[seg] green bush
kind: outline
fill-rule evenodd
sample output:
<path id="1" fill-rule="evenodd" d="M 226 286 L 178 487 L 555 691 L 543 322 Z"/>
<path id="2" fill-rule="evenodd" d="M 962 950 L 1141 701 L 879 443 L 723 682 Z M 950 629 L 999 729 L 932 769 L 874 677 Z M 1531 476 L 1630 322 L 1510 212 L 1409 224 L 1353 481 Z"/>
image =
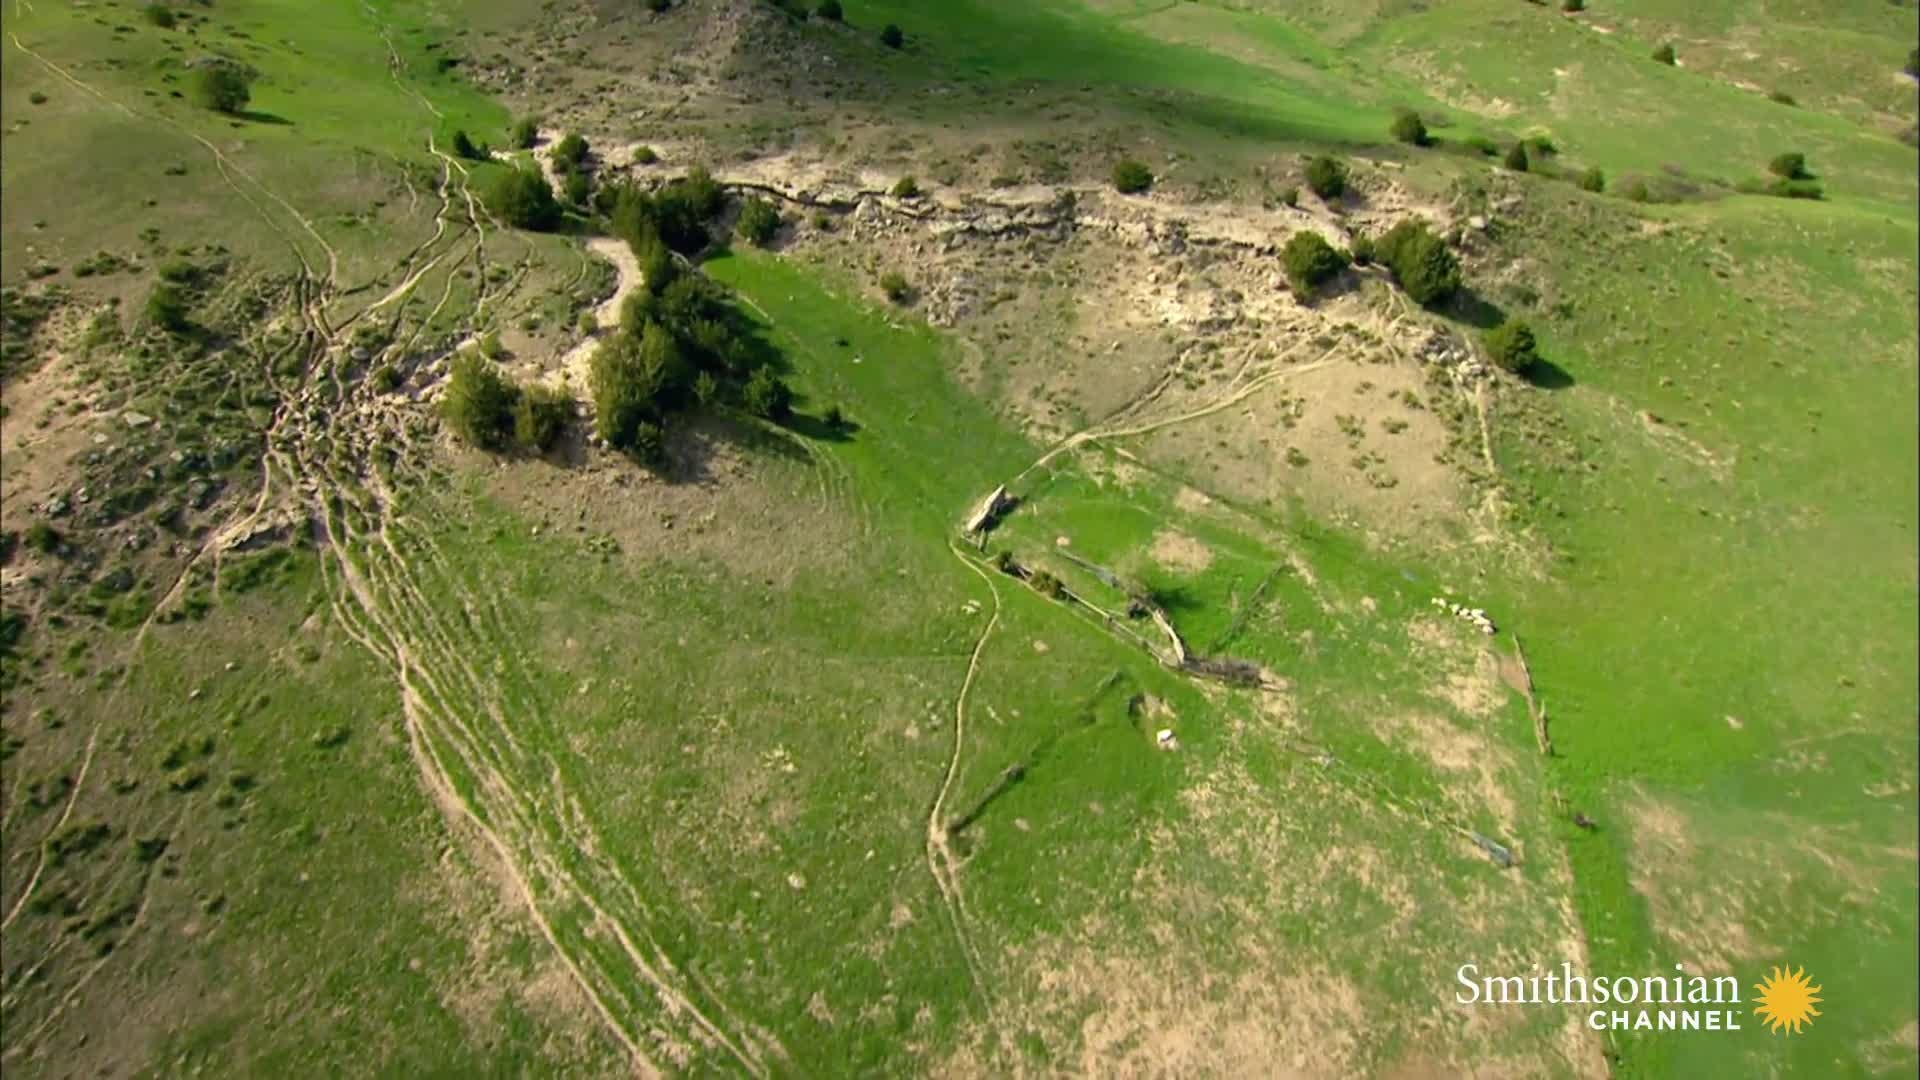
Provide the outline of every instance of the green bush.
<path id="1" fill-rule="evenodd" d="M 1658 62 L 1669 65 L 1677 65 L 1677 54 L 1674 46 L 1670 43 L 1662 43 L 1652 54 L 1652 58 Z"/>
<path id="2" fill-rule="evenodd" d="M 1797 102 L 1794 96 L 1787 92 L 1780 90 L 1775 90 L 1769 93 L 1769 100 L 1775 103 L 1792 107 L 1797 106 Z"/>
<path id="3" fill-rule="evenodd" d="M 1350 245 L 1350 257 L 1354 266 L 1368 266 L 1374 261 L 1376 252 L 1374 239 L 1363 233 L 1356 233 Z"/>
<path id="4" fill-rule="evenodd" d="M 637 451 L 636 436 L 642 423 L 658 420 L 688 378 L 688 366 L 672 333 L 655 321 L 643 322 L 637 333 L 628 328 L 595 351 L 589 363 L 589 384 L 596 411 L 599 436 L 614 446 L 630 452 Z"/>
<path id="5" fill-rule="evenodd" d="M 1518 172 L 1527 172 L 1529 168 L 1529 162 L 1526 148 L 1524 143 L 1516 143 L 1509 149 L 1502 162 L 1507 169 Z"/>
<path id="6" fill-rule="evenodd" d="M 1579 180 L 1579 186 L 1585 191 L 1599 193 L 1604 191 L 1606 185 L 1604 173 L 1598 167 L 1590 167 L 1583 172 Z"/>
<path id="7" fill-rule="evenodd" d="M 534 170 L 513 167 L 502 170 L 483 190 L 483 200 L 490 211 L 513 227 L 535 231 L 551 231 L 559 225 L 562 218 L 562 210 L 545 178 Z"/>
<path id="8" fill-rule="evenodd" d="M 1915 47 L 1910 51 L 1903 69 L 1908 76 L 1920 77 L 1920 47 Z"/>
<path id="9" fill-rule="evenodd" d="M 515 440 L 523 449 L 539 452 L 549 451 L 560 438 L 571 418 L 572 402 L 570 395 L 544 385 L 534 384 L 520 392 L 514 404 L 512 424 Z"/>
<path id="10" fill-rule="evenodd" d="M 883 291 L 890 300 L 896 303 L 903 303 L 910 298 L 912 292 L 911 285 L 904 275 L 897 271 L 888 271 L 882 275 L 879 282 Z"/>
<path id="11" fill-rule="evenodd" d="M 589 145 L 583 136 L 576 132 L 570 132 L 556 143 L 551 153 L 551 157 L 557 172 L 562 172 L 579 167 L 585 160 L 589 152 Z"/>
<path id="12" fill-rule="evenodd" d="M 816 14 L 820 19 L 837 22 L 842 20 L 844 16 L 841 3 L 837 0 L 824 0 L 816 7 Z"/>
<path id="13" fill-rule="evenodd" d="M 176 24 L 176 16 L 169 6 L 163 3 L 156 2 L 147 4 L 143 10 L 143 16 L 148 23 L 163 29 L 172 29 Z"/>
<path id="14" fill-rule="evenodd" d="M 1419 113 L 1407 109 L 1401 109 L 1396 111 L 1390 130 L 1394 140 L 1417 146 L 1428 146 L 1432 140 L 1425 124 Z"/>
<path id="15" fill-rule="evenodd" d="M 1028 579 L 1029 584 L 1034 590 L 1051 599 L 1062 600 L 1066 598 L 1066 589 L 1063 582 L 1051 572 L 1044 570 L 1035 570 Z"/>
<path id="16" fill-rule="evenodd" d="M 1497 366 L 1510 373 L 1519 373 L 1529 369 L 1538 359 L 1536 338 L 1527 322 L 1518 320 L 1508 320 L 1483 335 L 1483 343 L 1490 357 Z"/>
<path id="17" fill-rule="evenodd" d="M 1123 159 L 1112 167 L 1111 179 L 1114 189 L 1123 194 L 1136 194 L 1148 190 L 1154 182 L 1154 176 L 1150 169 L 1143 163 L 1133 159 Z"/>
<path id="18" fill-rule="evenodd" d="M 1462 140 L 1463 144 L 1483 155 L 1489 157 L 1497 155 L 1499 151 L 1498 144 L 1492 139 L 1486 136 L 1477 134 L 1466 137 Z"/>
<path id="19" fill-rule="evenodd" d="M 440 404 L 442 416 L 454 433 L 470 444 L 486 450 L 499 450 L 508 445 L 514 429 L 514 412 L 518 391 L 495 368 L 491 362 L 472 351 L 463 351 L 455 356 L 445 393 Z"/>
<path id="20" fill-rule="evenodd" d="M 1461 283 L 1458 261 L 1445 242 L 1422 221 L 1406 220 L 1397 224 L 1379 239 L 1375 246 L 1376 258 L 1388 267 L 1410 297 L 1424 306 L 1442 303 L 1457 291 Z"/>
<path id="21" fill-rule="evenodd" d="M 1585 4 L 1584 0 L 1563 0 L 1562 7 L 1562 11 L 1571 13 L 1580 12 L 1585 10 Z"/>
<path id="22" fill-rule="evenodd" d="M 145 304 L 145 317 L 149 323 L 170 333 L 179 334 L 189 329 L 190 302 L 186 290 L 174 281 L 162 280 L 155 285 Z"/>
<path id="23" fill-rule="evenodd" d="M 567 170 L 563 176 L 563 195 L 568 204 L 585 209 L 590 204 L 593 188 L 592 181 L 588 174 L 578 169 Z"/>
<path id="24" fill-rule="evenodd" d="M 1310 298 L 1318 287 L 1342 273 L 1349 264 L 1348 256 L 1329 245 L 1316 231 L 1304 230 L 1294 235 L 1282 250 L 1282 264 L 1293 291 L 1304 300 Z"/>
<path id="25" fill-rule="evenodd" d="M 1778 178 L 1771 182 L 1765 189 L 1768 194 L 1779 197 L 1798 199 L 1821 200 L 1824 196 L 1823 187 L 1813 180 Z"/>
<path id="26" fill-rule="evenodd" d="M 253 73 L 243 65 L 220 58 L 200 61 L 190 74 L 188 91 L 190 100 L 198 106 L 227 114 L 239 114 L 249 103 Z"/>
<path id="27" fill-rule="evenodd" d="M 59 548 L 63 538 L 58 530 L 46 522 L 37 522 L 27 528 L 23 538 L 28 548 L 41 554 L 54 554 Z"/>
<path id="28" fill-rule="evenodd" d="M 403 380 L 400 372 L 391 363 L 383 363 L 371 372 L 369 378 L 376 392 L 383 393 L 389 393 L 397 389 L 401 384 Z"/>
<path id="29" fill-rule="evenodd" d="M 656 14 L 662 13 L 669 9 L 672 5 L 673 0 L 646 0 L 646 5 L 649 11 Z"/>
<path id="30" fill-rule="evenodd" d="M 901 177 L 891 189 L 890 193 L 893 197 L 903 199 L 917 198 L 921 193 L 915 177 L 911 175 Z"/>
<path id="31" fill-rule="evenodd" d="M 518 149 L 530 149 L 535 146 L 538 141 L 538 118 L 529 116 L 521 119 L 515 123 L 510 135 L 511 144 Z"/>
<path id="32" fill-rule="evenodd" d="M 1330 156 L 1321 155 L 1309 160 L 1305 170 L 1305 177 L 1308 188 L 1322 199 L 1332 199 L 1343 195 L 1347 189 L 1349 177 L 1347 168 L 1343 162 Z"/>
<path id="33" fill-rule="evenodd" d="M 660 423 L 652 421 L 644 421 L 636 425 L 632 434 L 631 443 L 627 450 L 634 459 L 649 466 L 657 466 L 665 461 L 665 429 Z"/>
<path id="34" fill-rule="evenodd" d="M 753 198 L 745 202 L 736 225 L 736 232 L 754 246 L 765 247 L 773 240 L 781 224 L 780 214 L 767 199 Z"/>
<path id="35" fill-rule="evenodd" d="M 1796 152 L 1779 154 L 1771 160 L 1768 167 L 1769 171 L 1778 177 L 1789 180 L 1804 180 L 1813 178 L 1807 168 L 1805 154 Z"/>
<path id="36" fill-rule="evenodd" d="M 637 148 L 633 153 L 633 159 L 636 164 L 649 165 L 657 163 L 659 159 L 657 151 L 650 146 L 644 145 Z"/>
<path id="37" fill-rule="evenodd" d="M 880 42 L 888 48 L 897 49 L 902 48 L 904 43 L 904 34 L 898 26 L 893 24 L 887 24 L 880 33 Z"/>
<path id="38" fill-rule="evenodd" d="M 1277 194 L 1277 201 L 1282 205 L 1290 208 L 1297 207 L 1299 199 L 1299 190 L 1297 186 L 1289 184 L 1280 188 Z"/>
<path id="39" fill-rule="evenodd" d="M 760 367 L 748 380 L 743 389 L 742 397 L 745 407 L 754 415 L 777 422 L 784 419 L 789 415 L 791 407 L 791 390 L 767 367 Z"/>

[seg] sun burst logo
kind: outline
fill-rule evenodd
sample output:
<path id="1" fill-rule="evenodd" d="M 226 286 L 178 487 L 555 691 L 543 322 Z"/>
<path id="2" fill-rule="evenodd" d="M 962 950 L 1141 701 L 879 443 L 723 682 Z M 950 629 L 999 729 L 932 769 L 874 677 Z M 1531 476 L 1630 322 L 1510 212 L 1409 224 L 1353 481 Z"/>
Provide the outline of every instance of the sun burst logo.
<path id="1" fill-rule="evenodd" d="M 1755 1012 L 1776 1034 L 1784 1027 L 1796 1034 L 1815 1017 L 1822 1014 L 1814 1006 L 1821 1001 L 1820 986 L 1811 985 L 1803 969 L 1788 972 L 1776 966 L 1769 977 L 1754 988 L 1758 997 Z"/>

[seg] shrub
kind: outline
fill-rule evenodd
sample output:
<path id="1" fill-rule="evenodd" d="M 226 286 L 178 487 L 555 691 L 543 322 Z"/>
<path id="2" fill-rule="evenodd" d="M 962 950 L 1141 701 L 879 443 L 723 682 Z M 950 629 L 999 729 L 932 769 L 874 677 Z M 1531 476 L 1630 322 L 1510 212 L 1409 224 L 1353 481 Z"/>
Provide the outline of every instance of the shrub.
<path id="1" fill-rule="evenodd" d="M 891 188 L 890 193 L 894 198 L 909 199 L 918 197 L 921 193 L 916 179 L 913 175 L 904 176 Z"/>
<path id="2" fill-rule="evenodd" d="M 1579 180 L 1579 186 L 1585 191 L 1598 193 L 1605 191 L 1605 177 L 1603 171 L 1596 167 L 1585 169 Z"/>
<path id="3" fill-rule="evenodd" d="M 651 421 L 644 421 L 635 426 L 628 452 L 635 460 L 650 466 L 661 464 L 665 459 L 665 431 L 661 424 Z"/>
<path id="4" fill-rule="evenodd" d="M 190 325 L 188 316 L 190 305 L 186 291 L 175 281 L 162 280 L 155 285 L 145 304 L 145 316 L 148 322 L 170 333 L 178 334 L 186 331 Z"/>
<path id="5" fill-rule="evenodd" d="M 30 103 L 36 105 L 45 104 L 49 99 L 48 95 L 40 91 L 32 91 L 29 96 Z"/>
<path id="6" fill-rule="evenodd" d="M 1767 188 L 1767 193 L 1779 197 L 1798 199 L 1820 200 L 1824 197 L 1823 188 L 1816 182 L 1805 179 L 1791 179 L 1781 178 L 1773 181 Z"/>
<path id="7" fill-rule="evenodd" d="M 176 17 L 170 7 L 163 3 L 148 3 L 143 10 L 143 16 L 148 23 L 163 29 L 172 29 L 176 24 Z"/>
<path id="8" fill-rule="evenodd" d="M 42 554 L 53 554 L 61 545 L 62 537 L 57 529 L 45 522 L 36 522 L 26 530 L 23 539 L 28 548 Z"/>
<path id="9" fill-rule="evenodd" d="M 841 21 L 844 17 L 841 3 L 837 0 L 824 0 L 816 7 L 816 13 L 819 18 L 830 21 Z"/>
<path id="10" fill-rule="evenodd" d="M 1029 584 L 1034 590 L 1051 599 L 1060 600 L 1065 598 L 1066 594 L 1065 586 L 1058 577 L 1046 570 L 1035 570 L 1029 578 Z"/>
<path id="11" fill-rule="evenodd" d="M 516 167 L 503 170 L 484 190 L 483 200 L 490 211 L 516 228 L 538 231 L 551 231 L 559 225 L 562 215 L 561 208 L 545 178 L 536 171 Z"/>
<path id="12" fill-rule="evenodd" d="M 646 5 L 649 11 L 656 14 L 662 13 L 669 9 L 672 5 L 672 0 L 646 0 Z"/>
<path id="13" fill-rule="evenodd" d="M 1769 95 L 1769 100 L 1775 103 L 1792 107 L 1797 105 L 1797 101 L 1790 93 L 1780 90 L 1774 90 Z"/>
<path id="14" fill-rule="evenodd" d="M 641 425 L 657 419 L 687 375 L 686 363 L 672 334 L 657 323 L 648 321 L 634 331 L 623 332 L 597 349 L 589 362 L 589 381 L 600 437 L 616 447 L 639 455 L 636 441 Z"/>
<path id="15" fill-rule="evenodd" d="M 1797 152 L 1779 154 L 1771 160 L 1768 167 L 1770 172 L 1778 177 L 1789 180 L 1803 180 L 1813 178 L 1807 169 L 1805 155 Z"/>
<path id="16" fill-rule="evenodd" d="M 1563 0 L 1562 9 L 1564 12 L 1575 13 L 1584 11 L 1585 7 L 1585 0 Z"/>
<path id="17" fill-rule="evenodd" d="M 483 160 L 488 156 L 473 142 L 465 130 L 461 129 L 454 132 L 451 139 L 451 149 L 456 157 L 469 160 Z"/>
<path id="18" fill-rule="evenodd" d="M 1355 235 L 1350 246 L 1350 257 L 1354 265 L 1361 266 L 1370 265 L 1375 259 L 1375 243 L 1373 238 L 1363 233 Z"/>
<path id="19" fill-rule="evenodd" d="M 1507 169 L 1518 172 L 1527 172 L 1529 167 L 1529 161 L 1524 143 L 1516 143 L 1509 149 L 1502 162 Z"/>
<path id="20" fill-rule="evenodd" d="M 585 209 L 590 205 L 593 187 L 591 177 L 585 172 L 575 169 L 565 173 L 563 177 L 563 196 L 569 204 Z"/>
<path id="21" fill-rule="evenodd" d="M 1920 77 L 1920 47 L 1914 47 L 1910 52 L 1903 69 L 1908 76 Z"/>
<path id="22" fill-rule="evenodd" d="M 888 271 L 881 276 L 879 283 L 883 291 L 890 300 L 896 303 L 903 303 L 910 298 L 912 290 L 909 282 L 904 275 L 897 271 Z"/>
<path id="23" fill-rule="evenodd" d="M 1628 180 L 1618 189 L 1618 193 L 1631 201 L 1644 203 L 1652 201 L 1652 192 L 1645 180 L 1637 176 Z"/>
<path id="24" fill-rule="evenodd" d="M 1652 54 L 1652 58 L 1658 62 L 1669 65 L 1677 65 L 1677 54 L 1674 46 L 1670 43 L 1662 43 Z"/>
<path id="25" fill-rule="evenodd" d="M 1337 198 L 1345 193 L 1348 183 L 1348 171 L 1344 163 L 1330 156 L 1321 155 L 1309 161 L 1305 170 L 1305 177 L 1308 188 L 1322 199 Z"/>
<path id="26" fill-rule="evenodd" d="M 771 369 L 763 366 L 755 371 L 743 388 L 743 402 L 748 410 L 755 415 L 777 422 L 789 416 L 791 405 L 791 392 L 784 382 L 777 378 Z"/>
<path id="27" fill-rule="evenodd" d="M 1393 137 L 1398 141 L 1417 146 L 1428 146 L 1431 141 L 1426 125 L 1418 113 L 1408 109 L 1401 109 L 1396 111 L 1390 130 Z"/>
<path id="28" fill-rule="evenodd" d="M 1295 234 L 1284 247 L 1282 253 L 1282 264 L 1293 291 L 1303 299 L 1309 298 L 1319 286 L 1340 274 L 1349 264 L 1348 256 L 1329 245 L 1317 232 L 1307 230 Z"/>
<path id="29" fill-rule="evenodd" d="M 887 24 L 880 33 L 880 42 L 888 48 L 901 49 L 904 43 L 904 34 L 898 26 L 893 24 Z"/>
<path id="30" fill-rule="evenodd" d="M 250 100 L 250 89 L 253 78 L 252 72 L 244 66 L 231 61 L 216 58 L 202 62 L 192 70 L 189 80 L 189 97 L 197 106 L 232 115 L 242 112 Z"/>
<path id="31" fill-rule="evenodd" d="M 370 375 L 370 380 L 376 391 L 380 393 L 389 393 L 397 389 L 402 383 L 401 373 L 391 363 L 383 363 L 372 371 Z"/>
<path id="32" fill-rule="evenodd" d="M 1145 164 L 1133 159 L 1124 159 L 1113 165 L 1111 177 L 1113 188 L 1123 194 L 1133 194 L 1146 191 L 1152 186 L 1154 179 L 1153 173 Z"/>
<path id="33" fill-rule="evenodd" d="M 848 424 L 843 411 L 837 403 L 828 406 L 823 415 L 823 421 L 829 430 L 837 432 L 844 430 Z"/>
<path id="34" fill-rule="evenodd" d="M 1278 190 L 1277 199 L 1280 204 L 1290 208 L 1297 207 L 1299 198 L 1299 191 L 1296 185 L 1287 185 Z"/>
<path id="35" fill-rule="evenodd" d="M 1462 139 L 1463 144 L 1473 149 L 1482 155 L 1490 157 L 1499 154 L 1498 144 L 1492 139 L 1486 136 L 1475 134 Z"/>
<path id="36" fill-rule="evenodd" d="M 455 356 L 446 391 L 441 403 L 442 416 L 450 428 L 466 442 L 486 450 L 497 450 L 506 446 L 513 431 L 517 391 L 486 359 L 473 352 L 464 351 Z"/>
<path id="37" fill-rule="evenodd" d="M 564 171 L 571 168 L 577 168 L 583 163 L 589 152 L 589 145 L 583 136 L 576 132 L 570 132 L 555 144 L 551 155 L 556 171 Z"/>
<path id="38" fill-rule="evenodd" d="M 1376 255 L 1390 270 L 1411 298 L 1424 306 L 1443 302 L 1457 291 L 1461 283 L 1458 261 L 1442 239 L 1423 222 L 1408 220 L 1397 224 L 1379 239 L 1375 246 Z"/>
<path id="39" fill-rule="evenodd" d="M 1531 367 L 1538 359 L 1536 339 L 1529 325 L 1522 320 L 1509 320 L 1489 331 L 1483 336 L 1483 343 L 1493 362 L 1503 370 L 1512 373 L 1520 373 Z"/>
<path id="40" fill-rule="evenodd" d="M 541 452 L 549 451 L 564 431 L 571 417 L 573 400 L 567 393 L 544 385 L 536 384 L 523 389 L 514 404 L 512 421 L 515 440 L 523 449 Z"/>
<path id="41" fill-rule="evenodd" d="M 781 216 L 769 201 L 761 198 L 754 198 L 747 201 L 741 212 L 735 229 L 740 236 L 756 246 L 765 247 L 772 241 L 781 224 Z"/>
<path id="42" fill-rule="evenodd" d="M 518 149 L 530 149 L 538 142 L 538 117 L 525 117 L 516 122 L 511 132 L 510 139 L 513 146 Z"/>
<path id="43" fill-rule="evenodd" d="M 703 371 L 696 377 L 693 387 L 694 398 L 698 404 L 704 407 L 711 407 L 721 401 L 721 386 L 717 378 L 710 372 Z"/>

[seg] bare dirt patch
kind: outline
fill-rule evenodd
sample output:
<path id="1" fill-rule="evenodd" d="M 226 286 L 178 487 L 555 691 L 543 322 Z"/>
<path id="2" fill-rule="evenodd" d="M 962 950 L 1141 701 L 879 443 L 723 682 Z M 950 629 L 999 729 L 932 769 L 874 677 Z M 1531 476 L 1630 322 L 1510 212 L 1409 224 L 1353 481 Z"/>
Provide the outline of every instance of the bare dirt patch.
<path id="1" fill-rule="evenodd" d="M 1206 570 L 1212 563 L 1213 557 L 1211 549 L 1198 540 L 1175 529 L 1163 529 L 1154 536 L 1150 556 L 1163 568 L 1184 573 L 1198 573 Z"/>

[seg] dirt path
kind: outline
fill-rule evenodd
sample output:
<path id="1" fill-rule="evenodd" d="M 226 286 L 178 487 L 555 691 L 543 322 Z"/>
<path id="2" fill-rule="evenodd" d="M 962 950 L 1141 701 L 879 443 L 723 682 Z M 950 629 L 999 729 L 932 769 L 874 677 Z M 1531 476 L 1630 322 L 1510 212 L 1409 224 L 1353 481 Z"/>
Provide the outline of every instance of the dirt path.
<path id="1" fill-rule="evenodd" d="M 592 237 L 586 243 L 587 252 L 611 263 L 616 271 L 616 286 L 614 292 L 594 309 L 595 329 L 565 353 L 558 368 L 543 378 L 551 385 L 571 387 L 575 393 L 585 393 L 590 384 L 589 373 L 592 355 L 607 336 L 618 331 L 621 314 L 626 300 L 644 285 L 642 270 L 636 255 L 626 242 L 607 237 Z"/>

